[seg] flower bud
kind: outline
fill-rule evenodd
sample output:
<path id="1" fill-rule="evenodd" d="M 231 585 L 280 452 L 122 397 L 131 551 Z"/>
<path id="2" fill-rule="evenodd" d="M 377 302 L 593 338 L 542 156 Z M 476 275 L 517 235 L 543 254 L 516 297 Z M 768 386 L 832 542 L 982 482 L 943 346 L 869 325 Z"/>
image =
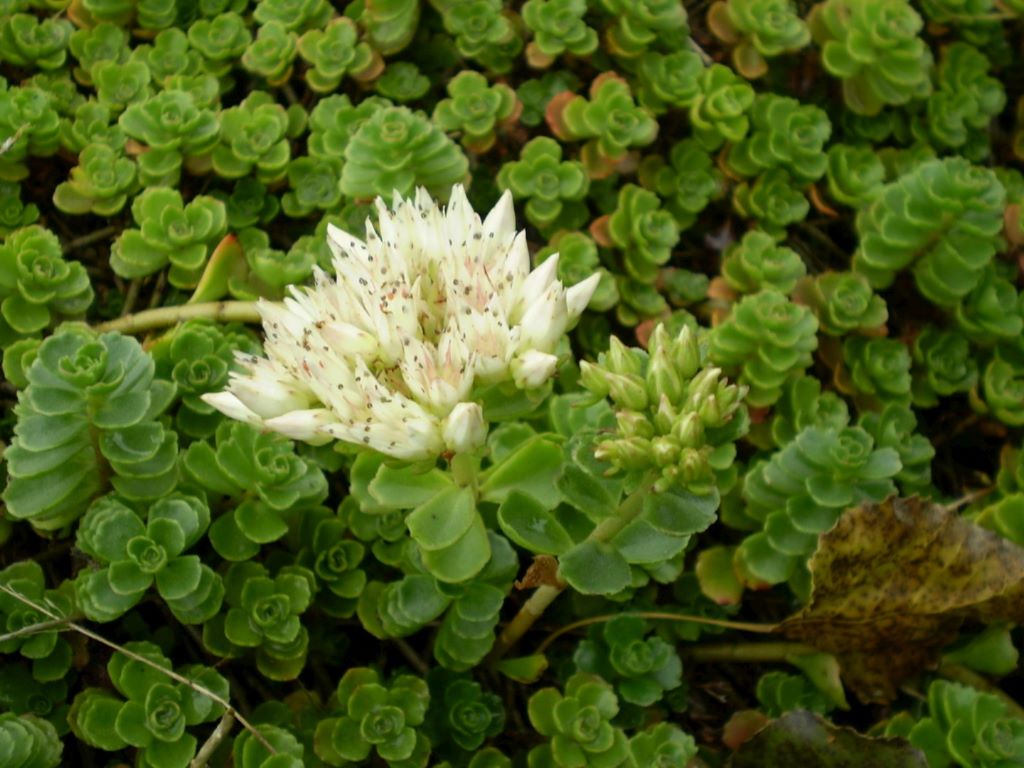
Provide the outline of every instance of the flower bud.
<path id="1" fill-rule="evenodd" d="M 640 437 L 648 439 L 654 437 L 654 429 L 648 418 L 644 415 L 635 411 L 625 410 L 621 410 L 616 413 L 617 424 L 620 435 L 627 438 L 632 437 Z"/>
<path id="2" fill-rule="evenodd" d="M 660 436 L 651 441 L 653 458 L 656 464 L 663 467 L 672 465 L 676 463 L 680 455 L 680 444 L 671 436 Z"/>
<path id="3" fill-rule="evenodd" d="M 516 386 L 523 389 L 529 389 L 541 386 L 554 374 L 558 360 L 557 356 L 534 350 L 529 350 L 514 358 L 510 366 Z"/>
<path id="4" fill-rule="evenodd" d="M 651 443 L 643 438 L 636 437 L 606 441 L 600 444 L 595 451 L 595 456 L 598 460 L 610 462 L 626 470 L 640 470 L 648 468 L 653 462 Z"/>
<path id="5" fill-rule="evenodd" d="M 671 402 L 680 402 L 684 391 L 683 381 L 676 370 L 667 343 L 656 348 L 651 357 L 646 377 L 649 397 L 653 401 L 659 400 L 662 394 L 667 395 Z"/>
<path id="6" fill-rule="evenodd" d="M 487 434 L 487 426 L 481 406 L 477 403 L 469 402 L 464 402 L 456 405 L 450 413 L 444 423 L 442 435 L 446 448 L 456 453 L 470 453 L 484 444 Z"/>
<path id="7" fill-rule="evenodd" d="M 696 334 L 689 326 L 683 326 L 673 345 L 672 354 L 678 375 L 684 380 L 691 378 L 697 373 L 701 363 L 699 345 Z"/>
<path id="8" fill-rule="evenodd" d="M 711 470 L 706 458 L 702 452 L 691 448 L 684 448 L 681 452 L 678 464 L 680 478 L 685 484 L 690 485 L 705 482 L 711 478 Z"/>
<path id="9" fill-rule="evenodd" d="M 699 411 L 700 419 L 706 427 L 713 427 L 721 426 L 722 420 L 722 413 L 716 396 L 712 394 L 705 398 L 699 407 Z"/>
<path id="10" fill-rule="evenodd" d="M 647 391 L 643 380 L 637 375 L 623 375 L 610 373 L 605 375 L 609 386 L 610 396 L 616 405 L 638 411 L 646 410 L 648 404 Z"/>
<path id="11" fill-rule="evenodd" d="M 666 434 L 670 432 L 676 422 L 678 415 L 666 395 L 662 394 L 659 400 L 658 407 L 654 415 L 654 426 L 660 434 Z"/>
<path id="12" fill-rule="evenodd" d="M 691 408 L 698 408 L 703 400 L 710 394 L 715 391 L 721 371 L 718 367 L 710 367 L 702 370 L 691 380 L 688 389 L 687 406 Z"/>
<path id="13" fill-rule="evenodd" d="M 687 448 L 698 448 L 704 444 L 704 426 L 701 419 L 697 413 L 689 412 L 682 416 L 676 427 L 675 434 L 680 445 Z"/>
<path id="14" fill-rule="evenodd" d="M 583 387 L 595 395 L 603 398 L 608 396 L 609 390 L 606 371 L 599 366 L 587 361 L 581 361 L 579 365 L 580 367 L 580 382 Z"/>
<path id="15" fill-rule="evenodd" d="M 639 375 L 641 368 L 641 363 L 628 347 L 623 344 L 617 337 L 611 335 L 609 348 L 603 358 L 604 367 L 609 371 L 616 374 L 626 374 Z"/>

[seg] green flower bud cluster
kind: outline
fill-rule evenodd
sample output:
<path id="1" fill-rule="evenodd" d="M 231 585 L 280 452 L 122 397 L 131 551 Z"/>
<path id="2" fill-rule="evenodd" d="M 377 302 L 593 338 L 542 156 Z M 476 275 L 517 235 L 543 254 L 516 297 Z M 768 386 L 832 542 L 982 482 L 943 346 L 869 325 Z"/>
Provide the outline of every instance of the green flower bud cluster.
<path id="1" fill-rule="evenodd" d="M 876 199 L 858 213 L 856 222 L 860 243 L 853 260 L 853 269 L 866 276 L 875 289 L 887 288 L 898 272 L 912 267 L 918 290 L 930 301 L 942 307 L 952 307 L 977 286 L 994 254 L 1001 246 L 1005 192 L 995 175 L 988 169 L 973 166 L 963 157 L 924 161 L 883 188 Z"/>
<path id="2" fill-rule="evenodd" d="M 504 162 L 497 176 L 498 187 L 510 190 L 517 201 L 526 201 L 525 212 L 528 221 L 544 233 L 560 229 L 574 229 L 586 223 L 589 213 L 583 201 L 589 191 L 590 181 L 582 162 L 570 160 L 563 161 L 563 146 L 553 139 L 541 136 L 533 139 L 522 148 L 519 161 Z"/>
<path id="3" fill-rule="evenodd" d="M 81 316 L 93 301 L 93 291 L 86 270 L 80 263 L 65 261 L 58 238 L 50 231 L 36 224 L 9 233 L 0 246 L 0 340 L 6 346 L 21 336 L 36 334 L 51 325 L 55 319 Z"/>
<path id="4" fill-rule="evenodd" d="M 925 113 L 913 125 L 916 135 L 936 147 L 953 149 L 973 161 L 981 161 L 990 154 L 989 128 L 992 121 L 1006 106 L 1007 97 L 1001 82 L 988 74 L 991 67 L 989 57 L 968 43 L 956 42 L 946 48 L 936 71 L 936 88 L 928 99 Z"/>
<path id="5" fill-rule="evenodd" d="M 931 90 L 930 76 L 932 57 L 928 47 L 918 35 L 924 22 L 907 0 L 826 0 L 813 8 L 808 21 L 814 41 L 822 48 L 822 63 L 828 72 L 842 81 L 844 99 L 847 107 L 854 112 L 865 115 L 877 115 L 885 105 L 902 105 L 914 99 L 928 96 Z"/>
<path id="6" fill-rule="evenodd" d="M 790 248 L 776 244 L 775 240 L 763 232 L 755 230 L 746 233 L 742 239 L 727 248 L 723 255 L 721 273 L 729 287 L 741 294 L 756 293 L 764 289 L 770 289 L 786 294 L 792 292 L 798 282 L 806 273 L 806 266 L 800 256 Z"/>
<path id="7" fill-rule="evenodd" d="M 721 198 L 725 190 L 724 180 L 711 155 L 692 139 L 685 139 L 674 145 L 667 159 L 657 155 L 647 155 L 639 167 L 639 177 L 642 185 L 658 194 L 664 202 L 665 206 L 673 215 L 680 230 L 686 230 L 695 223 L 699 214 L 713 201 Z"/>
<path id="8" fill-rule="evenodd" d="M 533 748 L 529 755 L 529 765 L 533 768 L 622 768 L 630 763 L 631 756 L 629 742 L 621 728 L 616 727 L 611 722 L 619 712 L 619 703 L 612 687 L 600 677 L 578 671 L 567 682 L 563 693 L 553 687 L 544 688 L 532 695 L 528 703 L 529 721 L 539 734 L 549 739 L 548 743 Z"/>
<path id="9" fill-rule="evenodd" d="M 376 670 L 366 667 L 349 668 L 339 682 L 333 699 L 339 714 L 320 721 L 317 726 L 314 745 L 317 756 L 328 765 L 340 767 L 363 762 L 375 754 L 384 764 L 398 768 L 426 768 L 431 748 L 430 740 L 419 730 L 425 721 L 430 698 L 430 689 L 422 679 L 409 675 L 399 675 L 385 685 Z"/>
<path id="10" fill-rule="evenodd" d="M 708 25 L 712 32 L 725 44 L 732 46 L 732 61 L 738 72 L 751 79 L 763 76 L 768 70 L 767 59 L 800 50 L 810 44 L 811 36 L 806 23 L 801 19 L 792 0 L 718 0 L 708 9 Z"/>
<path id="11" fill-rule="evenodd" d="M 827 162 L 824 147 L 831 134 L 831 125 L 826 113 L 818 107 L 801 103 L 792 98 L 766 93 L 757 96 L 750 111 L 751 130 L 745 137 L 729 149 L 727 160 L 729 168 L 742 177 L 752 177 L 774 168 L 782 168 L 797 182 L 804 185 L 814 182 L 826 172 Z"/>
<path id="12" fill-rule="evenodd" d="M 934 680 L 928 688 L 928 715 L 916 721 L 906 713 L 891 720 L 885 730 L 886 735 L 904 736 L 915 747 L 923 752 L 930 766 L 957 764 L 974 768 L 1000 768 L 1013 765 L 1024 752 L 1024 724 L 1009 712 L 1005 703 L 995 695 L 981 692 L 968 686 L 943 680 Z"/>
<path id="13" fill-rule="evenodd" d="M 622 700 L 639 706 L 648 707 L 662 699 L 666 692 L 678 687 L 682 682 L 682 663 L 674 648 L 659 636 L 646 637 L 650 630 L 645 620 L 635 616 L 617 616 L 611 620 L 593 627 L 586 638 L 578 644 L 573 660 L 578 670 L 596 675 L 615 685 L 616 692 Z"/>
<path id="14" fill-rule="evenodd" d="M 116 273 L 125 278 L 143 277 L 158 271 L 169 264 L 168 280 L 173 285 L 184 288 L 194 287 L 201 277 L 211 251 L 227 232 L 227 217 L 224 204 L 210 196 L 198 196 L 185 205 L 179 190 L 166 187 L 149 187 L 132 202 L 132 215 L 139 229 L 126 229 L 113 244 L 111 252 L 111 265 Z"/>
<path id="15" fill-rule="evenodd" d="M 764 290 L 758 293 L 746 296 L 733 306 L 731 314 L 719 325 L 712 330 L 709 337 L 709 358 L 712 363 L 723 366 L 727 370 L 740 370 L 738 382 L 749 389 L 746 402 L 755 407 L 769 406 L 779 399 L 786 380 L 800 373 L 812 364 L 812 354 L 817 347 L 818 323 L 810 309 L 790 301 L 785 295 L 773 290 Z"/>
<path id="16" fill-rule="evenodd" d="M 210 528 L 209 539 L 215 550 L 227 560 L 240 561 L 256 556 L 261 545 L 280 539 L 289 530 L 284 514 L 319 505 L 327 496 L 327 484 L 322 471 L 311 461 L 296 455 L 292 442 L 275 433 L 261 432 L 257 427 L 231 420 L 223 420 L 216 429 L 214 442 L 198 441 L 189 446 L 182 458 L 183 474 L 213 499 L 227 497 L 236 502 L 215 520 Z"/>
<path id="17" fill-rule="evenodd" d="M 44 340 L 28 373 L 28 387 L 19 393 L 14 439 L 5 454 L 9 481 L 3 495 L 9 516 L 28 521 L 40 531 L 56 531 L 80 518 L 93 498 L 112 486 L 123 497 L 138 500 L 158 499 L 171 491 L 177 482 L 177 436 L 156 420 L 173 399 L 174 385 L 154 379 L 154 363 L 136 341 L 113 332 L 98 336 L 81 328 L 67 326 L 60 332 Z"/>
<path id="18" fill-rule="evenodd" d="M 10 638 L 0 642 L 0 653 L 9 654 L 19 653 L 23 657 L 32 661 L 30 678 L 41 683 L 61 681 L 72 665 L 72 648 L 69 642 L 60 636 L 57 627 Z M 74 608 L 74 599 L 69 582 L 65 582 L 57 589 L 47 589 L 43 568 L 34 560 L 22 560 L 0 570 L 0 584 L 36 603 L 46 605 L 51 612 L 63 617 L 70 617 Z M 0 592 L 0 625 L 7 634 L 48 621 L 47 616 L 6 592 Z"/>
<path id="19" fill-rule="evenodd" d="M 343 194 L 356 199 L 371 199 L 377 196 L 390 197 L 395 191 L 406 197 L 411 196 L 417 187 L 424 187 L 434 196 L 448 195 L 452 185 L 463 180 L 468 171 L 468 160 L 462 151 L 437 127 L 422 114 L 403 107 L 389 107 L 377 110 L 353 132 L 344 152 L 345 161 L 340 183 Z"/>
<path id="20" fill-rule="evenodd" d="M 901 469 L 899 454 L 894 448 L 878 448 L 870 434 L 860 427 L 827 428 L 809 426 L 767 459 L 753 464 L 744 479 L 742 495 L 746 503 L 745 513 L 763 529 L 747 537 L 736 551 L 738 569 L 755 583 L 779 584 L 796 575 L 816 547 L 819 535 L 833 526 L 842 512 L 850 506 L 866 501 L 878 502 L 895 492 L 893 479 Z"/>
<path id="21" fill-rule="evenodd" d="M 45 720 L 31 714 L 16 715 L 12 712 L 5 712 L 0 715 L 0 763 L 11 768 L 57 768 L 61 763 L 63 745 L 54 726 Z"/>
<path id="22" fill-rule="evenodd" d="M 885 167 L 875 151 L 868 145 L 840 144 L 832 144 L 828 151 L 827 158 L 826 179 L 830 196 L 838 202 L 854 208 L 858 208 L 870 202 L 878 195 L 885 181 Z"/>
<path id="23" fill-rule="evenodd" d="M 650 338 L 648 356 L 639 350 L 627 348 L 613 335 L 609 351 L 600 356 L 597 363 L 581 362 L 581 384 L 597 397 L 609 397 L 616 408 L 617 435 L 598 444 L 596 457 L 626 471 L 656 470 L 661 475 L 657 485 L 663 489 L 677 483 L 698 493 L 706 492 L 714 483 L 714 471 L 728 469 L 736 453 L 732 442 L 744 432 L 747 424 L 741 405 L 746 389 L 726 382 L 718 368 L 705 366 L 696 336 L 687 325 L 674 340 L 661 324 Z"/>
<path id="24" fill-rule="evenodd" d="M 490 85 L 485 76 L 472 70 L 464 70 L 449 81 L 446 87 L 449 98 L 439 101 L 433 112 L 432 120 L 446 133 L 461 133 L 461 143 L 465 148 L 478 154 L 485 152 L 493 146 L 496 140 L 495 129 L 513 119 L 517 106 L 517 98 L 514 90 L 503 83 Z"/>
<path id="25" fill-rule="evenodd" d="M 843 367 L 840 373 L 842 381 L 851 388 L 854 395 L 865 398 L 867 402 L 882 403 L 891 401 L 909 402 L 911 387 L 911 354 L 906 345 L 896 339 L 850 335 L 843 340 Z"/>
<path id="26" fill-rule="evenodd" d="M 272 680 L 283 681 L 295 679 L 304 667 L 309 643 L 309 634 L 299 617 L 310 607 L 315 589 L 315 576 L 302 566 L 285 565 L 272 577 L 263 565 L 250 561 L 232 563 L 224 576 L 224 602 L 228 610 L 215 616 L 203 625 L 203 643 L 211 652 L 224 657 L 235 657 L 247 650 L 255 650 L 255 660 L 260 673 Z"/>
<path id="27" fill-rule="evenodd" d="M 167 676 L 164 671 L 173 669 L 171 663 L 154 643 L 142 641 L 126 643 L 123 650 L 152 663 L 155 667 L 117 651 L 107 664 L 107 672 L 117 694 L 101 688 L 89 687 L 79 693 L 72 704 L 69 719 L 73 733 L 86 744 L 113 753 L 131 746 L 138 749 L 140 764 L 166 768 L 185 768 L 196 754 L 199 742 L 187 729 L 216 720 L 223 714 L 224 707 L 186 684 L 177 682 Z M 177 669 L 178 674 L 224 699 L 229 696 L 228 681 L 214 669 L 197 664 Z"/>
<path id="28" fill-rule="evenodd" d="M 148 509 L 144 519 L 114 497 L 104 496 L 94 502 L 81 521 L 76 533 L 77 547 L 100 564 L 97 570 L 83 569 L 75 579 L 75 592 L 78 605 L 89 619 L 96 621 L 112 621 L 140 602 L 153 584 L 173 615 L 184 624 L 199 624 L 213 617 L 219 610 L 224 591 L 222 579 L 196 555 L 183 554 L 201 540 L 209 525 L 210 513 L 204 501 L 194 497 L 175 494 L 163 497 Z"/>

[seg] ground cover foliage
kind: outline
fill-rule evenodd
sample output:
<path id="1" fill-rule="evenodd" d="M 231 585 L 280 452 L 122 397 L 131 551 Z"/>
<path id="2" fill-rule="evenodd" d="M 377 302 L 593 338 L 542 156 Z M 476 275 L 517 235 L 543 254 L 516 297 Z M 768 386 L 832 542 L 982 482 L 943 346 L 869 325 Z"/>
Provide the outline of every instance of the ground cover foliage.
<path id="1" fill-rule="evenodd" d="M 1018 659 L 1024 613 L 1024 222 L 1024 4 L 1018 0 L 206 0 L 0 0 L 0 447 L 0 766 L 531 768 L 837 766 L 1005 768 L 1024 765 L 1024 686 Z"/>

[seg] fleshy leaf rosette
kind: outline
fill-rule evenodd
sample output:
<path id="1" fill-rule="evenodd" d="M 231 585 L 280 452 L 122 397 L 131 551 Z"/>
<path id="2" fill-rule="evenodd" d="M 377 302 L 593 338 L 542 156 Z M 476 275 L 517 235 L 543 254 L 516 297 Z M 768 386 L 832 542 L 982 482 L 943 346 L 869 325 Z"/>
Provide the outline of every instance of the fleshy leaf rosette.
<path id="1" fill-rule="evenodd" d="M 203 396 L 207 402 L 233 418 L 280 433 L 292 439 L 318 444 L 340 440 L 410 461 L 475 450 L 483 444 L 487 429 L 481 405 L 473 400 L 473 387 L 512 380 L 519 389 L 539 388 L 553 375 L 558 359 L 553 351 L 569 326 L 585 309 L 601 277 L 596 274 L 567 290 L 557 278 L 558 258 L 550 257 L 532 272 L 524 233 L 516 233 L 511 195 L 506 193 L 484 221 L 472 210 L 461 185 L 455 186 L 447 209 L 437 206 L 423 189 L 411 200 L 397 200 L 390 211 L 378 197 L 378 231 L 369 223 L 365 242 L 334 226 L 327 228 L 337 279 L 316 268 L 314 288 L 294 288 L 282 305 L 261 301 L 267 357 L 239 357 L 247 373 L 233 375 L 227 391 Z"/>

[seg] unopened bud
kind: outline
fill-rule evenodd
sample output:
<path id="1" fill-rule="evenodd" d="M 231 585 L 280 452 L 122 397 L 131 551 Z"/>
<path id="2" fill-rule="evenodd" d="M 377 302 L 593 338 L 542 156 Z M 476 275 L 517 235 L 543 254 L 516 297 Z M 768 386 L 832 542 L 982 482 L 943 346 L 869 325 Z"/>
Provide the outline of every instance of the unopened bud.
<path id="1" fill-rule="evenodd" d="M 638 375 L 624 375 L 609 373 L 605 375 L 608 383 L 611 398 L 618 406 L 638 411 L 646 410 L 648 404 L 648 398 L 645 383 Z"/>
<path id="2" fill-rule="evenodd" d="M 662 394 L 667 395 L 671 402 L 679 402 L 682 398 L 684 388 L 683 381 L 680 377 L 670 356 L 670 351 L 667 344 L 658 347 L 651 357 L 646 376 L 649 397 L 653 401 L 659 400 Z"/>
<path id="3" fill-rule="evenodd" d="M 716 389 L 721 370 L 716 367 L 710 367 L 702 370 L 691 380 L 688 389 L 687 406 L 698 409 L 702 401 Z"/>
<path id="4" fill-rule="evenodd" d="M 605 354 L 603 360 L 605 367 L 612 373 L 624 375 L 628 374 L 639 375 L 641 368 L 641 363 L 628 347 L 623 344 L 617 337 L 611 335 L 608 350 Z"/>
<path id="5" fill-rule="evenodd" d="M 696 334 L 689 326 L 684 326 L 673 344 L 673 356 L 676 370 L 681 378 L 685 380 L 694 376 L 700 367 L 701 362 L 699 345 Z"/>
<path id="6" fill-rule="evenodd" d="M 676 440 L 670 436 L 660 436 L 651 441 L 652 451 L 653 457 L 656 464 L 663 467 L 676 464 L 680 454 L 680 446 Z"/>
<path id="7" fill-rule="evenodd" d="M 478 403 L 464 402 L 456 405 L 446 419 L 443 428 L 443 437 L 446 448 L 456 453 L 470 453 L 484 444 L 487 434 L 487 423 L 484 418 L 482 409 Z"/>
<path id="8" fill-rule="evenodd" d="M 622 437 L 640 437 L 649 439 L 654 436 L 654 427 L 645 415 L 635 411 L 625 410 L 621 410 L 616 413 L 616 418 L 619 432 Z"/>
<path id="9" fill-rule="evenodd" d="M 701 419 L 697 413 L 689 412 L 684 415 L 679 421 L 675 431 L 676 437 L 681 446 L 688 448 L 698 448 L 704 444 L 704 426 Z"/>
<path id="10" fill-rule="evenodd" d="M 602 398 L 607 397 L 609 393 L 609 387 L 607 381 L 607 375 L 603 368 L 587 361 L 580 361 L 580 384 L 586 389 L 595 395 Z"/>
<path id="11" fill-rule="evenodd" d="M 647 346 L 648 353 L 653 357 L 660 350 L 667 352 L 671 352 L 671 347 L 672 341 L 669 336 L 668 332 L 665 328 L 664 324 L 659 323 L 655 328 L 650 337 Z"/>
<path id="12" fill-rule="evenodd" d="M 658 407 L 654 415 L 654 426 L 660 434 L 664 434 L 668 433 L 672 430 L 678 415 L 666 395 L 662 394 L 659 400 Z"/>
<path id="13" fill-rule="evenodd" d="M 716 395 L 710 395 L 699 405 L 699 411 L 700 419 L 706 427 L 713 427 L 721 426 L 722 418 L 722 414 Z"/>
<path id="14" fill-rule="evenodd" d="M 681 452 L 678 464 L 679 470 L 679 477 L 688 485 L 707 481 L 711 476 L 710 466 L 702 452 L 685 447 Z"/>
<path id="15" fill-rule="evenodd" d="M 599 445 L 595 451 L 595 456 L 598 460 L 611 462 L 626 470 L 642 470 L 650 467 L 653 462 L 653 455 L 650 441 L 638 437 L 606 441 Z"/>

